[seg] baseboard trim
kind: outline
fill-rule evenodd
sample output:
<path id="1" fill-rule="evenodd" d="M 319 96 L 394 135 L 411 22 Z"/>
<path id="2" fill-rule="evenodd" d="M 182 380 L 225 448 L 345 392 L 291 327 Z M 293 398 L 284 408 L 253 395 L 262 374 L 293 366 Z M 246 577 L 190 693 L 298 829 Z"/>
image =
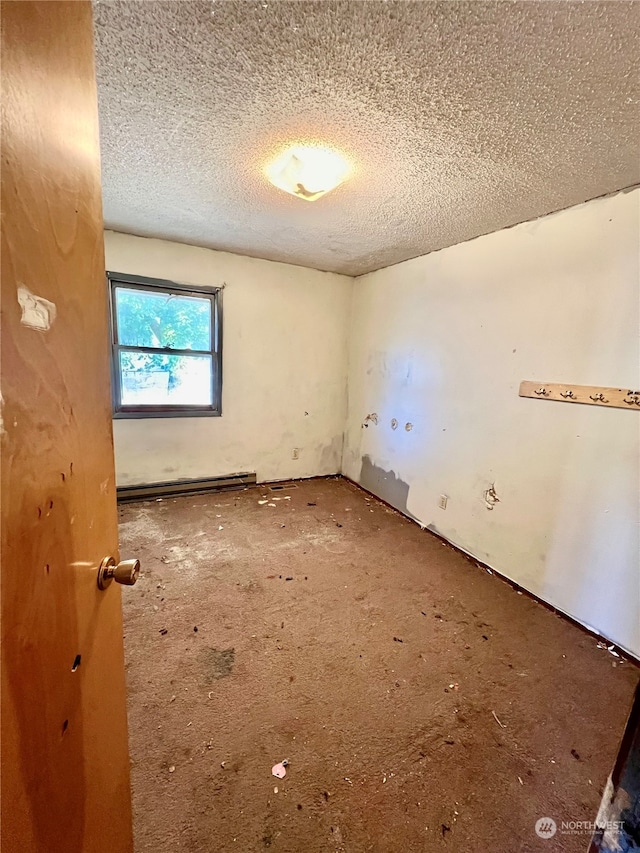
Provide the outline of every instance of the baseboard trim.
<path id="1" fill-rule="evenodd" d="M 368 489 L 346 475 L 342 474 L 342 478 L 356 487 L 370 495 L 400 515 L 418 525 L 425 533 L 438 539 L 457 552 L 477 567 L 483 569 L 511 587 L 552 612 L 560 618 L 564 619 L 576 626 L 583 632 L 603 643 L 620 657 L 640 668 L 640 659 L 623 647 L 619 646 L 603 635 L 538 596 L 501 573 L 493 567 L 481 561 L 471 553 L 463 549 L 442 535 L 430 529 L 423 525 L 410 515 L 401 511 Z"/>
<path id="2" fill-rule="evenodd" d="M 117 487 L 116 491 L 118 503 L 162 497 L 188 495 L 247 488 L 256 485 L 256 472 L 250 473 L 238 473 L 224 476 L 196 479 L 188 479 L 173 481 Z"/>

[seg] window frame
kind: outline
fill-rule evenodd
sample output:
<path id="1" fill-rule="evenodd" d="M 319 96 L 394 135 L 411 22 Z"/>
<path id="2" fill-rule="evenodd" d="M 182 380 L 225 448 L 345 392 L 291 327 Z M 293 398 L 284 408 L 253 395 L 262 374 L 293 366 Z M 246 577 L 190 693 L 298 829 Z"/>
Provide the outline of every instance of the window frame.
<path id="1" fill-rule="evenodd" d="M 174 281 L 108 271 L 106 275 L 108 291 L 111 345 L 112 414 L 114 419 L 137 418 L 203 417 L 219 417 L 222 413 L 222 287 L 210 287 L 179 283 Z M 189 350 L 122 345 L 118 343 L 118 326 L 115 293 L 117 287 L 136 290 L 158 292 L 198 298 L 208 298 L 211 305 L 211 350 Z M 120 362 L 120 351 L 131 351 L 178 355 L 206 355 L 212 358 L 212 405 L 207 405 L 122 405 Z"/>

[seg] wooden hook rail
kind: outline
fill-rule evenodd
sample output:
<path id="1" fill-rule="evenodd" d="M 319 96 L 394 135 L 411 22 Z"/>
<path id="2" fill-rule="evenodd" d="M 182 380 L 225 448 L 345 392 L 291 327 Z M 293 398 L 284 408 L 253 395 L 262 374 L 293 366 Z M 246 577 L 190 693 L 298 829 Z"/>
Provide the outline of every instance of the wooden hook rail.
<path id="1" fill-rule="evenodd" d="M 519 396 L 537 399 L 543 399 L 591 405 L 612 407 L 640 411 L 640 389 L 636 390 L 623 388 L 543 382 L 525 380 L 520 383 Z"/>

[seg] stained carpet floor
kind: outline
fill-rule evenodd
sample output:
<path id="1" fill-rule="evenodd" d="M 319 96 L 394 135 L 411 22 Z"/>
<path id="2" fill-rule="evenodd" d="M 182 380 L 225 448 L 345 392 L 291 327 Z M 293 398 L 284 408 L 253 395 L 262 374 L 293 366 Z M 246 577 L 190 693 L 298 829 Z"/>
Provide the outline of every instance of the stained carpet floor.
<path id="1" fill-rule="evenodd" d="M 136 853 L 365 853 L 562 851 L 584 853 L 589 835 L 561 833 L 561 821 L 594 820 L 639 675 L 632 662 L 621 663 L 583 631 L 522 594 L 345 480 L 330 478 L 299 482 L 295 488 L 272 491 L 264 486 L 237 492 L 124 505 L 120 508 L 122 556 L 140 556 L 144 574 L 135 587 L 123 590 Z M 559 830 L 551 840 L 537 837 L 533 825 L 544 815 L 556 819 Z M 286 778 L 274 778 L 271 767 L 287 758 Z"/>

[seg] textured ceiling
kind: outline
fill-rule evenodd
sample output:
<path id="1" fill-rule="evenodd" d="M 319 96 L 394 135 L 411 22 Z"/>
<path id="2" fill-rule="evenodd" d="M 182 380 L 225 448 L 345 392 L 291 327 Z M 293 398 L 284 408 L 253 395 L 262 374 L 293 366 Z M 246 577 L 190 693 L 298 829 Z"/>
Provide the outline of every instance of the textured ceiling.
<path id="1" fill-rule="evenodd" d="M 639 51 L 640 5 L 632 2 L 388 2 L 273 0 L 146 2 L 94 2 L 106 226 L 110 228 L 356 275 L 451 245 L 640 182 Z M 310 204 L 272 187 L 262 174 L 265 163 L 287 143 L 317 140 L 338 148 L 352 160 L 355 172 L 347 183 Z"/>

